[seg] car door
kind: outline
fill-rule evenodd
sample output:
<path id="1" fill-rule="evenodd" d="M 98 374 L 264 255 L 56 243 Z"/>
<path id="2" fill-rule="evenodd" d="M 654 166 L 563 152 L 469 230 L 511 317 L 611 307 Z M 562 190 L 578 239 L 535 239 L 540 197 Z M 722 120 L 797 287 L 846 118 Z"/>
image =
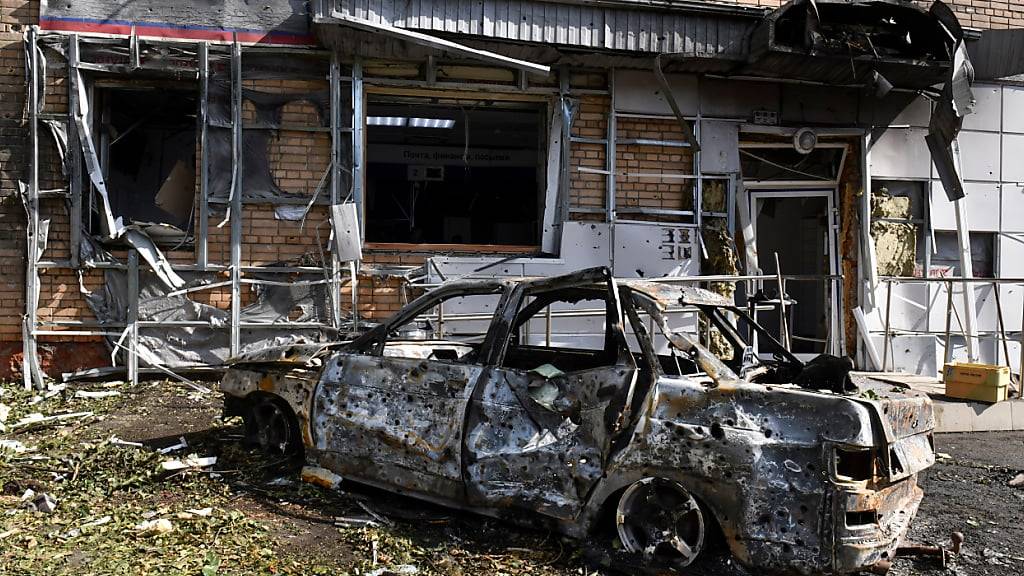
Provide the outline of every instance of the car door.
<path id="1" fill-rule="evenodd" d="M 470 289 L 440 289 L 408 305 L 391 320 L 352 344 L 350 349 L 336 354 L 326 363 L 314 399 L 313 438 L 321 462 L 344 476 L 372 484 L 459 502 L 464 498 L 461 465 L 463 426 L 467 404 L 482 371 L 478 360 L 490 322 L 476 319 L 473 339 L 451 335 L 458 321 L 445 312 L 438 312 L 440 306 L 450 309 L 458 301 L 477 299 L 474 308 L 494 311 L 504 291 L 501 284 L 486 284 Z"/>
<path id="2" fill-rule="evenodd" d="M 491 368 L 484 374 L 473 399 L 466 426 L 465 469 L 468 499 L 472 505 L 487 507 L 519 507 L 562 519 L 575 518 L 604 470 L 626 398 L 638 375 L 637 365 L 629 351 L 622 328 L 622 316 L 614 283 L 604 271 L 588 271 L 583 277 L 524 283 L 510 301 L 506 342 L 496 342 Z M 567 326 L 562 334 L 524 335 L 529 320 L 544 311 L 540 320 L 548 323 L 547 310 L 554 306 L 553 319 L 590 318 L 592 342 L 588 347 L 586 323 Z"/>

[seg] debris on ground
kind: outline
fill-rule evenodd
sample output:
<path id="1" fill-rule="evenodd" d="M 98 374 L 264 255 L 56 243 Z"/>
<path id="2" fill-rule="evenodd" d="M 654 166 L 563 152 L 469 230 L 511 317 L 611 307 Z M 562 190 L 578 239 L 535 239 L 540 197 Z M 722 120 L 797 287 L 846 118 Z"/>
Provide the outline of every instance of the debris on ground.
<path id="1" fill-rule="evenodd" d="M 161 468 L 165 471 L 174 472 L 189 469 L 195 469 L 211 467 L 217 462 L 216 456 L 204 457 L 200 457 L 195 455 L 191 455 L 182 459 L 165 461 L 161 463 Z"/>
<path id="2" fill-rule="evenodd" d="M 337 489 L 340 485 L 343 479 L 341 476 L 324 468 L 315 466 L 304 466 L 301 472 L 301 477 L 302 481 L 329 489 Z"/>
<path id="3" fill-rule="evenodd" d="M 1019 487 L 1024 486 L 1024 472 L 1022 472 L 1013 477 L 1008 483 L 1009 486 L 1014 487 Z"/>

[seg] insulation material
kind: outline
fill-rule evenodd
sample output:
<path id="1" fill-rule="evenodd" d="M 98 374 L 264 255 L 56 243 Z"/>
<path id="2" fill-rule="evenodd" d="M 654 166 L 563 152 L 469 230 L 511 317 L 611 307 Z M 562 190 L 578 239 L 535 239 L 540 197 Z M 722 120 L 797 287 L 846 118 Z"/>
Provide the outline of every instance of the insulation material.
<path id="1" fill-rule="evenodd" d="M 915 275 L 915 264 L 917 257 L 917 226 L 909 222 L 896 222 L 891 220 L 908 220 L 914 217 L 911 198 L 907 196 L 893 196 L 877 192 L 872 194 L 871 201 L 872 218 L 883 219 L 872 221 L 870 231 L 874 242 L 877 271 L 878 275 L 909 277 Z"/>
<path id="2" fill-rule="evenodd" d="M 917 254 L 917 229 L 913 224 L 887 221 L 873 221 L 871 225 L 871 235 L 874 240 L 878 275 L 889 276 L 907 277 L 914 276 L 915 263 Z"/>
<path id="3" fill-rule="evenodd" d="M 227 0 L 192 2 L 169 2 L 165 0 L 136 0 L 129 2 L 110 0 L 42 0 L 40 7 L 40 27 L 45 30 L 107 34 L 127 36 L 134 32 L 141 37 L 170 38 L 229 42 L 237 38 L 238 42 L 292 45 L 312 45 L 307 0 L 276 0 L 259 3 L 258 9 L 247 0 Z"/>
<path id="4" fill-rule="evenodd" d="M 903 196 L 899 197 L 886 196 L 879 194 L 872 194 L 872 217 L 877 218 L 885 218 L 908 219 L 912 218 L 911 205 L 911 198 Z"/>

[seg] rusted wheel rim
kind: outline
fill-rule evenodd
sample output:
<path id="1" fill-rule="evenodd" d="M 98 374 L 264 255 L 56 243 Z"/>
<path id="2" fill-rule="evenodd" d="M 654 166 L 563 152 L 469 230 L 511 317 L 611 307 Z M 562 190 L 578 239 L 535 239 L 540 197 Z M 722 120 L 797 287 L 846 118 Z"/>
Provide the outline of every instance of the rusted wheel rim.
<path id="1" fill-rule="evenodd" d="M 253 408 L 253 415 L 256 431 L 257 442 L 262 450 L 269 453 L 280 454 L 286 453 L 291 443 L 291 428 L 288 416 L 277 403 L 270 401 L 262 401 Z"/>
<path id="2" fill-rule="evenodd" d="M 692 495 L 676 482 L 660 479 L 648 478 L 634 484 L 628 488 L 619 501 L 616 516 L 617 531 L 621 542 L 627 552 L 641 555 L 648 564 L 673 568 L 681 568 L 690 565 L 699 555 L 703 547 L 705 531 L 703 513 Z"/>

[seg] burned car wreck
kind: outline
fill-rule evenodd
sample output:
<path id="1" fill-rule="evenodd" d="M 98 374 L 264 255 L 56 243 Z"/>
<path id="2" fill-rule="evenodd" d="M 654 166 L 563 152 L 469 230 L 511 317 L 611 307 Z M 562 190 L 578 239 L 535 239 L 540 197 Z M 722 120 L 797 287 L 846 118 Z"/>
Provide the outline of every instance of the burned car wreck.
<path id="1" fill-rule="evenodd" d="M 817 390 L 812 383 L 795 384 L 805 366 L 726 298 L 704 290 L 651 281 L 617 281 L 602 267 L 553 278 L 518 280 L 493 279 L 449 282 L 412 302 L 387 321 L 353 341 L 268 348 L 235 358 L 222 382 L 227 414 L 243 415 L 253 438 L 269 449 L 304 448 L 306 459 L 356 482 L 513 521 L 547 525 L 581 540 L 601 531 L 619 537 L 621 549 L 649 568 L 677 570 L 694 562 L 718 534 L 741 564 L 764 572 L 845 573 L 887 566 L 922 501 L 916 475 L 934 462 L 932 406 L 927 398 L 857 373 L 845 375 L 857 390 Z M 578 303 L 596 306 L 595 336 L 574 347 L 553 346 L 549 334 L 531 333 L 529 321 Z M 720 360 L 683 331 L 670 326 L 667 310 L 682 308 L 704 315 L 734 347 L 731 359 Z M 443 303 L 474 298 L 490 315 L 477 315 L 480 335 L 471 339 L 447 330 L 440 313 L 426 324 L 420 320 Z M 762 351 L 774 346 L 774 359 L 764 360 L 751 353 L 734 324 L 757 331 Z"/>

